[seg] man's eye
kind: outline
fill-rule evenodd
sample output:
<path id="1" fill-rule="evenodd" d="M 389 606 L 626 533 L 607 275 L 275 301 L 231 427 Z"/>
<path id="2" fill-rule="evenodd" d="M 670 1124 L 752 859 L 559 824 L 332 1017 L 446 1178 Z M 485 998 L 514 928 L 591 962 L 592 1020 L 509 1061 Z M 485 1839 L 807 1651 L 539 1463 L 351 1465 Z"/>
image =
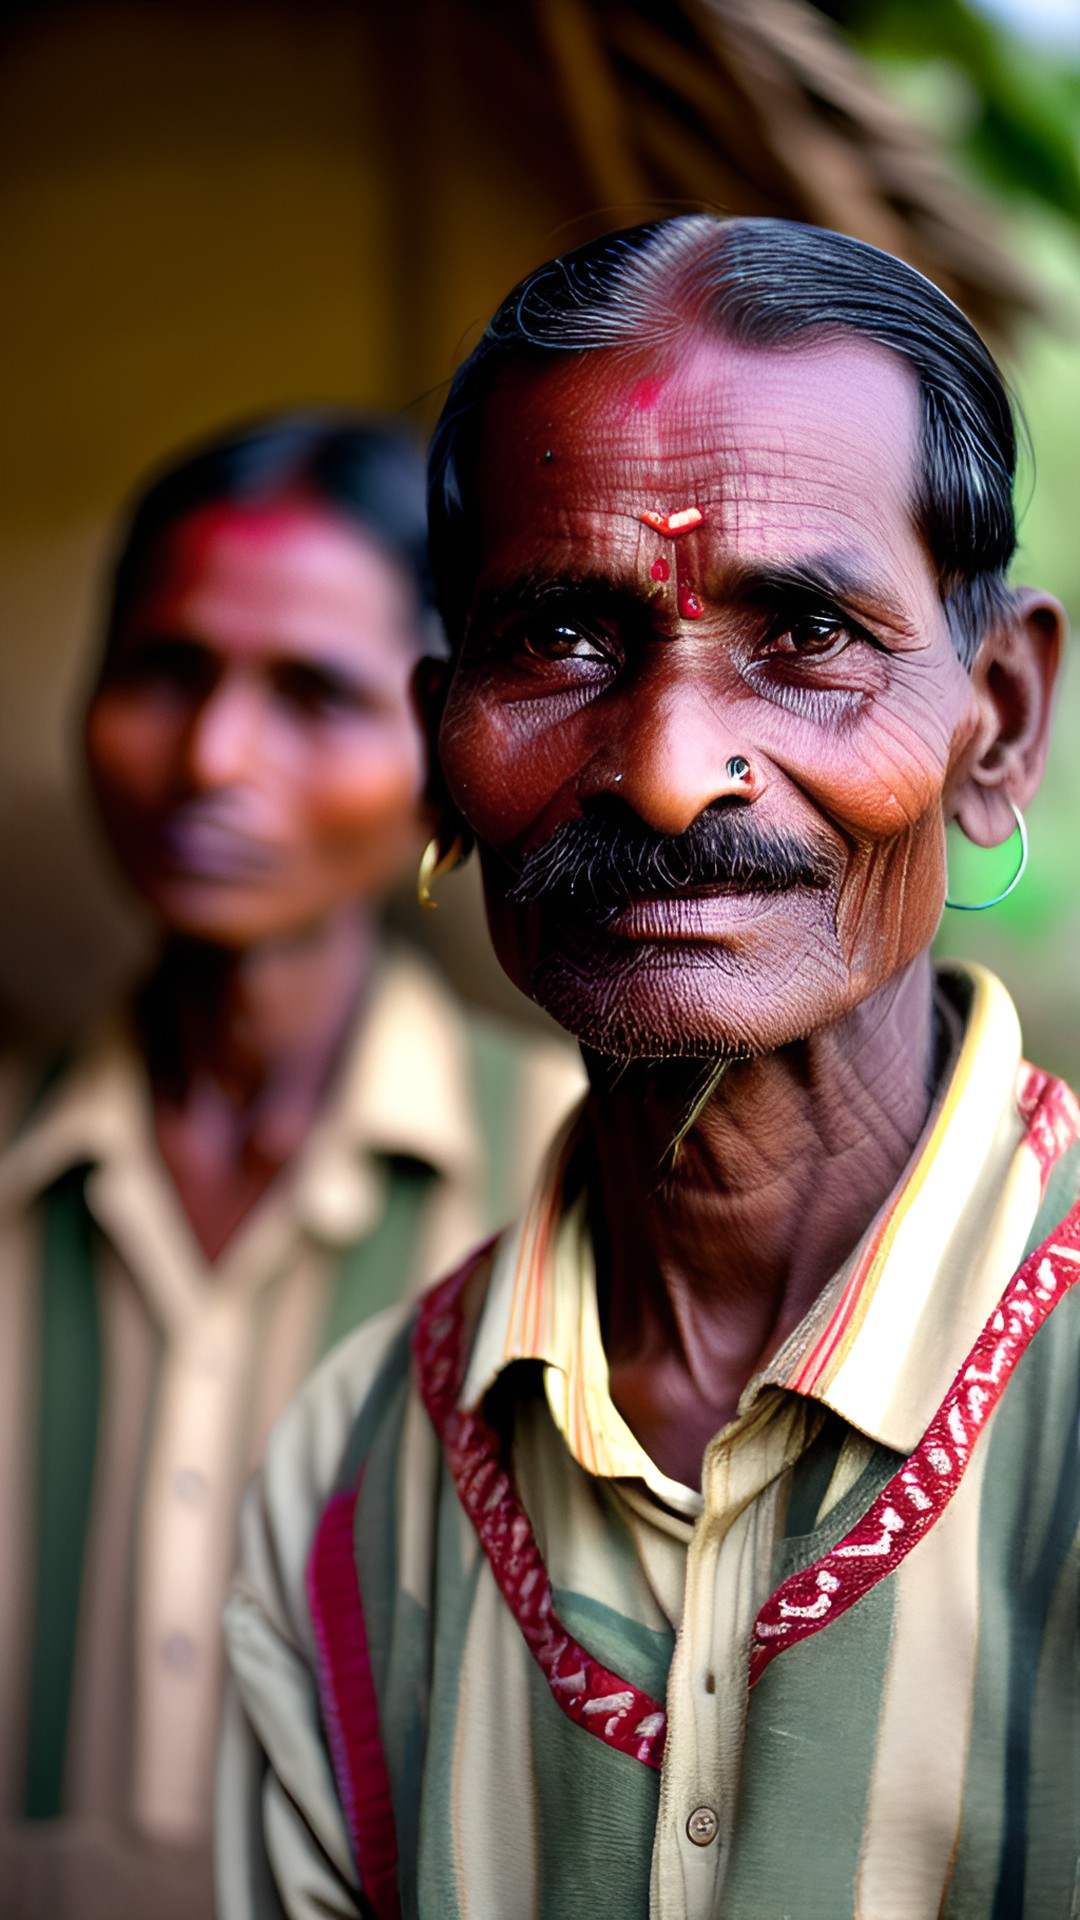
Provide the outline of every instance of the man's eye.
<path id="1" fill-rule="evenodd" d="M 279 666 L 275 676 L 276 691 L 280 699 L 294 709 L 306 715 L 319 716 L 352 711 L 364 704 L 362 692 L 344 677 L 319 667 L 300 662 L 286 662 Z"/>
<path id="2" fill-rule="evenodd" d="M 581 628 L 563 623 L 553 623 L 549 626 L 531 627 L 523 634 L 524 651 L 542 660 L 578 660 L 610 663 L 611 655 L 609 648 L 593 634 Z"/>
<path id="3" fill-rule="evenodd" d="M 126 647 L 120 655 L 113 670 L 114 677 L 119 678 L 129 685 L 162 687 L 184 693 L 196 690 L 203 682 L 212 677 L 212 665 L 203 649 L 185 639 L 152 635 Z"/>
<path id="4" fill-rule="evenodd" d="M 855 637 L 852 630 L 834 615 L 803 615 L 773 630 L 763 650 L 767 656 L 799 660 L 827 661 L 842 652 Z"/>

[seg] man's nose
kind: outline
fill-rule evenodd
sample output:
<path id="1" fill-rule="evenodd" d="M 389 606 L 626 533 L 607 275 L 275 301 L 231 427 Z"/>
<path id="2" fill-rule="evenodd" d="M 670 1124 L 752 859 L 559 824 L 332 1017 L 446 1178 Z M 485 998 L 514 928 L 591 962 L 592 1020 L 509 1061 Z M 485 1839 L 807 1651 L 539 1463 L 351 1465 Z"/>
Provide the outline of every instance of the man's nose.
<path id="1" fill-rule="evenodd" d="M 200 790 L 213 789 L 245 782 L 251 779 L 258 754 L 264 718 L 258 689 L 244 680 L 224 675 L 206 695 L 192 716 L 185 743 L 187 773 L 192 785 Z"/>
<path id="2" fill-rule="evenodd" d="M 602 791 L 619 797 L 653 830 L 670 835 L 683 833 L 707 807 L 719 801 L 749 802 L 759 798 L 766 784 L 759 757 L 722 699 L 714 697 L 699 682 L 678 680 L 657 688 L 628 688 L 604 746 L 602 764 L 597 764 L 594 793 Z"/>

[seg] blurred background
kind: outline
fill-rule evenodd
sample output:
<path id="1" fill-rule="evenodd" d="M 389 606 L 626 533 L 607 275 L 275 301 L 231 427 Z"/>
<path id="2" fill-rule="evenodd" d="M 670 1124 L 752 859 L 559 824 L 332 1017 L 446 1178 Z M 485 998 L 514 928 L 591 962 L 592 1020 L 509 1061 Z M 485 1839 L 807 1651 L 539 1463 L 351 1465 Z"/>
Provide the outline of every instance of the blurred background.
<path id="1" fill-rule="evenodd" d="M 72 0 L 11 5 L 3 13 L 0 79 L 0 364 L 4 389 L 0 515 L 0 997 L 6 1031 L 63 1036 L 112 996 L 144 959 L 147 932 L 102 858 L 82 786 L 73 719 L 94 658 L 102 588 L 118 511 L 144 472 L 193 437 L 267 410 L 323 402 L 405 409 L 420 434 L 432 424 L 446 380 L 504 290 L 539 260 L 602 229 L 693 206 L 790 215 L 836 226 L 900 252 L 939 280 L 985 329 L 1005 364 L 1031 424 L 1017 576 L 1052 587 L 1080 620 L 1080 531 L 1073 526 L 1080 423 L 1080 0 L 713 0 L 521 0 L 511 7 L 474 0 Z M 1069 661 L 1049 779 L 1031 818 L 1032 867 L 1016 897 L 987 916 L 946 915 L 940 946 L 994 964 L 1020 1000 L 1031 1056 L 1080 1082 L 1080 671 Z M 437 949 L 464 994 L 507 1012 L 528 1012 L 486 956 L 474 874 L 447 883 L 443 912 L 419 917 L 403 897 L 398 917 Z M 999 885 L 992 859 L 967 867 L 957 851 L 955 888 L 977 898 Z"/>

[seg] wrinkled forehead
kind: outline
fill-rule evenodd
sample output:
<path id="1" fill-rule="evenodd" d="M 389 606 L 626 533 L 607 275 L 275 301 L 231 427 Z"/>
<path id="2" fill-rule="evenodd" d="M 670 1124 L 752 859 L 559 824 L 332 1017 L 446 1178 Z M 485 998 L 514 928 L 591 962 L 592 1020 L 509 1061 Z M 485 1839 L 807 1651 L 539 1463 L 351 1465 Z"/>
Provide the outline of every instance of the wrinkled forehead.
<path id="1" fill-rule="evenodd" d="M 670 350 L 637 355 L 603 351 L 512 365 L 489 395 L 483 424 L 479 467 L 481 530 L 485 569 L 508 543 L 517 544 L 525 531 L 571 538 L 612 520 L 638 526 L 643 511 L 671 512 L 696 505 L 734 547 L 828 539 L 832 545 L 916 538 L 911 515 L 919 453 L 919 394 L 916 374 L 900 357 L 871 342 L 843 334 L 784 348 L 747 348 L 701 338 Z"/>

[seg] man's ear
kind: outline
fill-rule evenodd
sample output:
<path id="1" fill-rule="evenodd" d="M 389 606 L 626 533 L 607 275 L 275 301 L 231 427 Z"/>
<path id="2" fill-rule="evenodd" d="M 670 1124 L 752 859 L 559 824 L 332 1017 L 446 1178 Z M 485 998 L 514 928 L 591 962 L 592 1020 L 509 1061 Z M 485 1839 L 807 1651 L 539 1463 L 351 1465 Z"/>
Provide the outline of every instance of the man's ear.
<path id="1" fill-rule="evenodd" d="M 451 662 L 425 654 L 417 663 L 411 676 L 410 691 L 413 708 L 424 740 L 426 760 L 425 799 L 430 805 L 441 790 L 441 775 L 438 756 L 438 736 L 449 687 Z"/>
<path id="2" fill-rule="evenodd" d="M 1002 844 L 1015 829 L 1010 801 L 1023 811 L 1037 791 L 1045 768 L 1054 688 L 1066 631 L 1066 617 L 1060 604 L 1052 597 L 1029 588 L 1014 589 L 1012 610 L 984 639 L 970 672 L 981 715 L 974 760 L 955 800 L 955 816 L 963 832 L 975 844 L 984 848 Z"/>
<path id="3" fill-rule="evenodd" d="M 424 810 L 432 831 L 444 848 L 449 848 L 456 838 L 461 842 L 462 853 L 466 855 L 473 845 L 472 834 L 450 796 L 443 777 L 439 753 L 439 734 L 453 671 L 453 661 L 424 655 L 414 668 L 410 688 L 412 703 L 425 741 L 426 773 L 423 800 Z"/>

